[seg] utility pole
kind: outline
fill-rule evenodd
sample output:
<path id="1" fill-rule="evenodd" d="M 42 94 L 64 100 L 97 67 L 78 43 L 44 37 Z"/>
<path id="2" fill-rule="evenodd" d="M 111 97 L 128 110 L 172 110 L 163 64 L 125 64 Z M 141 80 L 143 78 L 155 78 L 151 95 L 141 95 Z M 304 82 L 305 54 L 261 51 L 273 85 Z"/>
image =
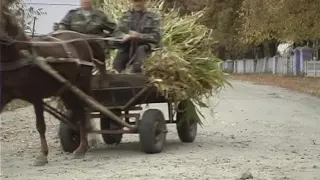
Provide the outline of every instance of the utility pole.
<path id="1" fill-rule="evenodd" d="M 33 18 L 33 22 L 32 35 L 32 39 L 34 37 L 35 29 L 35 27 L 36 17 Z"/>

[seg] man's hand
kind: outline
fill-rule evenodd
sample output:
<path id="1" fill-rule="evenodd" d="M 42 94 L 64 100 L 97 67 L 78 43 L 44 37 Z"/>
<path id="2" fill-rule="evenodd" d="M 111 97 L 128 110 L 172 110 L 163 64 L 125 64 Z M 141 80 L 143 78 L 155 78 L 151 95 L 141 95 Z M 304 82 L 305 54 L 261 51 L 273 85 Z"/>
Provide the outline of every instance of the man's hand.
<path id="1" fill-rule="evenodd" d="M 124 42 L 129 40 L 132 39 L 137 39 L 141 37 L 141 34 L 135 31 L 129 31 L 129 34 L 124 35 L 122 39 L 123 42 L 124 40 Z"/>
<path id="2" fill-rule="evenodd" d="M 127 41 L 133 38 L 132 35 L 128 34 L 127 34 L 123 36 L 122 39 L 123 42 Z"/>
<path id="3" fill-rule="evenodd" d="M 61 24 L 58 25 L 58 30 L 68 30 L 68 29 L 65 25 Z"/>
<path id="4" fill-rule="evenodd" d="M 135 31 L 129 31 L 129 34 L 134 38 L 140 38 L 141 36 L 141 34 Z"/>

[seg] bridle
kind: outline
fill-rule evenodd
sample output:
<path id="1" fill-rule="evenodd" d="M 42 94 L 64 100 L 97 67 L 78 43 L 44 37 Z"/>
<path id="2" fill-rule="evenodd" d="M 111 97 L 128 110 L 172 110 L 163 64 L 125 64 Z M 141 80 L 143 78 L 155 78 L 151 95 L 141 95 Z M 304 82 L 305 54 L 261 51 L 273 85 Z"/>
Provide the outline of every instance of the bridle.
<path id="1" fill-rule="evenodd" d="M 5 45 L 9 46 L 14 44 L 15 43 L 11 41 L 4 38 L 0 38 L 0 43 L 1 45 Z"/>

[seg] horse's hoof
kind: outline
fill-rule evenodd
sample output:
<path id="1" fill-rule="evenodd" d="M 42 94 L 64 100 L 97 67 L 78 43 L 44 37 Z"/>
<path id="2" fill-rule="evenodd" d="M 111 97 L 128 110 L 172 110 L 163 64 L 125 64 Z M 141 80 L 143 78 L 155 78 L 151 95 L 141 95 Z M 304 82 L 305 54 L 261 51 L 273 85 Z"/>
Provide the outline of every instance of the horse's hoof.
<path id="1" fill-rule="evenodd" d="M 84 158 L 85 154 L 86 153 L 80 152 L 74 152 L 73 155 L 73 159 L 80 159 Z"/>
<path id="2" fill-rule="evenodd" d="M 42 156 L 38 157 L 34 163 L 34 166 L 43 166 L 47 164 L 48 162 L 47 158 L 45 157 L 40 157 Z"/>

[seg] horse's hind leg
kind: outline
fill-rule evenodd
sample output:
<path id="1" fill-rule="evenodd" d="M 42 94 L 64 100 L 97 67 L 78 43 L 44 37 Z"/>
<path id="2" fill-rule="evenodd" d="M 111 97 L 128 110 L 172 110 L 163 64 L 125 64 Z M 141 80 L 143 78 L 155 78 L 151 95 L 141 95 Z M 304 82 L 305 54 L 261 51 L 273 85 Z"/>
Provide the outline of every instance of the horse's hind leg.
<path id="1" fill-rule="evenodd" d="M 80 138 L 80 144 L 78 148 L 74 151 L 74 158 L 83 158 L 85 154 L 88 150 L 89 149 L 88 140 L 86 118 L 87 120 L 87 114 L 85 109 L 79 101 L 76 98 L 75 99 L 73 94 L 65 93 L 62 97 L 63 100 L 65 104 L 72 112 L 70 119 L 72 122 L 73 123 L 79 122 Z"/>
<path id="2" fill-rule="evenodd" d="M 36 117 L 36 127 L 38 132 L 39 132 L 41 144 L 41 151 L 39 156 L 37 157 L 34 165 L 37 166 L 42 166 L 48 163 L 47 157 L 48 155 L 48 147 L 45 134 L 46 130 L 46 126 L 44 118 L 44 108 L 43 101 L 42 99 L 34 102 L 33 103 L 35 111 Z"/>

